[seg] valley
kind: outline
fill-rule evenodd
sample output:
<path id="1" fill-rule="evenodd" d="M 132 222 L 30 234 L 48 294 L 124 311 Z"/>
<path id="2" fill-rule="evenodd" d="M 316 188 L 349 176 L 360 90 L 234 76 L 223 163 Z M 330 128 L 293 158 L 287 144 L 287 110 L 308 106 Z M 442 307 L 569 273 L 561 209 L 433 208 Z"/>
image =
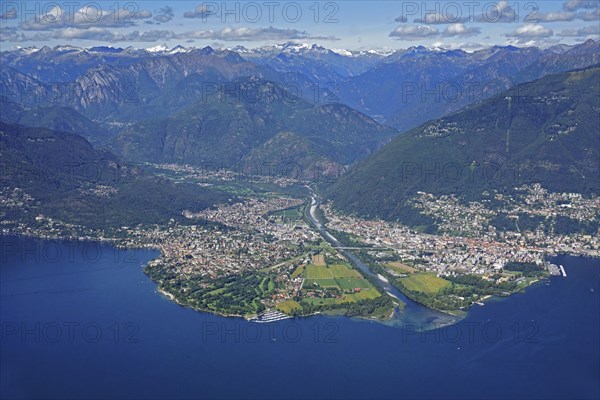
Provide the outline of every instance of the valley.
<path id="1" fill-rule="evenodd" d="M 600 393 L 600 0 L 520 1 L 221 1 L 32 2 L 0 0 L 0 399 L 333 399 L 598 400 Z"/>
<path id="2" fill-rule="evenodd" d="M 338 212 L 330 202 L 321 205 L 318 194 L 307 188 L 313 182 L 296 179 L 243 174 L 227 170 L 209 171 L 189 166 L 153 165 L 154 172 L 173 182 L 192 184 L 236 194 L 236 201 L 194 212 L 182 210 L 183 219 L 159 225 L 145 224 L 111 230 L 95 230 L 39 215 L 33 225 L 4 220 L 2 226 L 2 234 L 19 234 L 49 238 L 75 238 L 81 240 L 107 240 L 122 248 L 149 248 L 159 250 L 161 255 L 146 266 L 145 271 L 170 298 L 182 305 L 223 315 L 251 318 L 267 310 L 278 310 L 293 316 L 303 316 L 321 313 L 387 319 L 394 311 L 403 313 L 404 302 L 389 290 L 398 290 L 410 299 L 437 310 L 460 316 L 474 304 L 479 304 L 492 296 L 509 296 L 550 275 L 554 270 L 547 259 L 561 253 L 600 258 L 600 244 L 597 234 L 581 232 L 560 231 L 555 224 L 519 227 L 519 218 L 513 219 L 515 226 L 482 229 L 499 215 L 563 216 L 582 221 L 598 221 L 598 196 L 588 199 L 572 194 L 557 194 L 550 198 L 540 185 L 521 188 L 522 196 L 503 199 L 505 208 L 489 209 L 487 203 L 473 202 L 464 207 L 451 198 L 445 199 L 423 194 L 417 200 L 424 211 L 435 209 L 439 234 L 421 232 L 401 223 L 362 218 Z M 2 207 L 9 207 L 11 199 L 3 199 Z"/>
<path id="3" fill-rule="evenodd" d="M 441 52 L 416 47 L 378 59 L 374 54 L 335 55 L 324 48 L 291 46 L 260 52 L 202 49 L 141 55 L 131 51 L 117 51 L 108 62 L 102 49 L 85 51 L 90 63 L 107 65 L 104 70 L 86 70 L 74 80 L 76 91 L 97 93 L 74 106 L 67 96 L 57 104 L 46 97 L 59 86 L 34 83 L 52 71 L 34 72 L 26 67 L 28 58 L 69 57 L 79 49 L 44 49 L 28 55 L 20 51 L 2 54 L 12 67 L 3 68 L 3 84 L 10 94 L 27 87 L 40 95 L 24 102 L 9 96 L 10 113 L 2 116 L 3 187 L 0 193 L 1 233 L 53 238 L 107 241 L 124 248 L 149 248 L 161 251 L 144 269 L 164 294 L 181 305 L 221 315 L 251 318 L 274 309 L 291 316 L 330 314 L 386 320 L 403 312 L 408 301 L 460 317 L 492 296 L 510 296 L 557 271 L 548 258 L 562 253 L 600 258 L 600 210 L 598 170 L 598 71 L 596 66 L 548 75 L 485 99 L 478 95 L 443 111 L 445 115 L 402 133 L 372 117 L 330 99 L 321 104 L 296 93 L 278 74 L 296 71 L 304 84 L 315 80 L 314 69 L 293 69 L 296 62 L 324 67 L 322 56 L 358 68 L 329 70 L 327 76 L 341 86 L 384 69 L 417 62 L 435 70 L 452 58 L 464 75 L 475 66 L 486 69 L 500 58 L 517 69 L 529 68 L 544 57 L 567 58 L 570 51 L 582 54 L 575 65 L 595 63 L 597 42 L 589 41 L 553 54 L 537 49 L 495 48 L 473 53 Z M 123 85 L 122 74 L 137 77 L 136 93 L 145 97 L 131 102 L 109 97 L 111 81 Z M 416 96 L 411 104 L 423 108 L 419 118 L 438 115 Z M 85 87 L 85 82 L 101 73 L 100 87 Z M 269 51 L 279 51 L 287 56 L 271 58 Z M 563 68 L 574 65 L 555 60 Z"/>

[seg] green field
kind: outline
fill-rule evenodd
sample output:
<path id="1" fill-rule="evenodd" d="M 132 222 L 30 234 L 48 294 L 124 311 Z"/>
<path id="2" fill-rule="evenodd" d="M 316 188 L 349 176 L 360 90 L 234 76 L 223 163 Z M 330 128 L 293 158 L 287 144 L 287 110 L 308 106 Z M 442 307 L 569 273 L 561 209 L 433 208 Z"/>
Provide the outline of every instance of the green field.
<path id="1" fill-rule="evenodd" d="M 294 310 L 298 310 L 302 308 L 300 304 L 295 301 L 291 300 L 288 300 L 277 304 L 276 307 L 278 310 L 286 314 L 291 314 Z"/>
<path id="2" fill-rule="evenodd" d="M 380 295 L 372 284 L 361 276 L 359 272 L 344 264 L 335 264 L 328 266 L 319 266 L 311 264 L 304 269 L 304 282 L 303 289 L 307 290 L 316 289 L 337 289 L 341 291 L 350 291 L 359 288 L 363 291 L 367 290 L 370 294 L 363 294 L 359 293 L 355 294 L 348 294 L 349 298 L 344 301 L 356 301 L 355 297 L 375 298 Z"/>
<path id="3" fill-rule="evenodd" d="M 319 266 L 311 264 L 306 266 L 304 274 L 305 279 L 330 279 L 334 278 L 332 270 L 324 266 Z"/>
<path id="4" fill-rule="evenodd" d="M 317 289 L 321 288 L 325 289 L 330 288 L 335 288 L 335 289 L 339 288 L 339 287 L 335 279 L 329 279 L 331 278 L 327 279 L 306 279 L 304 282 L 303 288 L 306 289 Z"/>
<path id="5" fill-rule="evenodd" d="M 434 294 L 439 292 L 443 288 L 449 285 L 451 283 L 444 279 L 440 278 L 433 274 L 427 273 L 423 273 L 419 274 L 416 274 L 400 279 L 400 281 L 408 291 L 419 292 L 430 294 Z"/>
<path id="6" fill-rule="evenodd" d="M 373 299 L 379 297 L 380 295 L 374 288 L 366 290 L 362 290 L 361 292 L 350 294 L 345 294 L 343 297 L 344 302 L 348 301 L 353 302 L 357 302 L 361 300 Z"/>
<path id="7" fill-rule="evenodd" d="M 343 302 L 341 300 L 333 298 L 307 298 L 302 301 L 304 301 L 310 304 L 317 305 L 335 305 L 340 304 Z"/>
<path id="8" fill-rule="evenodd" d="M 308 298 L 304 300 L 309 303 L 319 305 L 338 305 L 346 303 L 355 303 L 362 300 L 375 299 L 381 295 L 374 289 L 365 290 L 357 293 L 348 294 L 344 294 L 341 299 L 335 298 Z"/>
<path id="9" fill-rule="evenodd" d="M 361 276 L 358 272 L 358 271 L 348 268 L 346 265 L 342 264 L 333 264 L 329 266 L 329 268 L 336 279 L 339 278 L 360 278 Z"/>
<path id="10" fill-rule="evenodd" d="M 420 271 L 418 270 L 417 269 L 400 262 L 390 262 L 383 265 L 387 268 L 395 271 L 401 273 L 412 273 Z"/>
<path id="11" fill-rule="evenodd" d="M 303 218 L 303 212 L 302 208 L 290 208 L 292 209 L 280 210 L 275 212 L 271 214 L 272 216 L 277 217 L 283 217 L 286 219 L 290 219 L 295 220 Z"/>
<path id="12" fill-rule="evenodd" d="M 301 265 L 297 267 L 291 275 L 291 278 L 294 279 L 299 276 L 304 272 L 304 266 Z"/>
<path id="13" fill-rule="evenodd" d="M 344 290 L 351 290 L 356 288 L 367 289 L 373 288 L 370 282 L 362 278 L 338 278 L 336 280 L 339 286 Z"/>

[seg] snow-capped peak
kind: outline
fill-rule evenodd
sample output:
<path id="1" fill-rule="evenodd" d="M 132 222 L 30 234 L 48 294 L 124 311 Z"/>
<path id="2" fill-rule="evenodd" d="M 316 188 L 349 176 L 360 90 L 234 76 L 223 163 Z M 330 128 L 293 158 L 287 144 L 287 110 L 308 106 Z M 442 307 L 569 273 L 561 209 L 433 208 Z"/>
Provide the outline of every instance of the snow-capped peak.
<path id="1" fill-rule="evenodd" d="M 354 53 L 351 52 L 345 49 L 338 49 L 332 48 L 331 51 L 339 55 L 350 57 L 354 56 Z"/>
<path id="2" fill-rule="evenodd" d="M 58 45 L 51 49 L 56 52 L 75 51 L 81 51 L 85 50 L 83 49 L 82 48 L 70 45 Z"/>
<path id="3" fill-rule="evenodd" d="M 238 45 L 232 48 L 227 48 L 227 50 L 239 53 L 244 53 L 242 54 L 250 53 L 253 51 L 249 49 L 244 46 L 240 45 Z"/>
<path id="4" fill-rule="evenodd" d="M 169 48 L 164 44 L 163 44 L 152 47 L 144 49 L 148 52 L 156 53 L 157 52 L 165 52 L 169 50 Z"/>
<path id="5" fill-rule="evenodd" d="M 39 48 L 34 46 L 30 47 L 26 47 L 16 46 L 15 50 L 22 54 L 28 55 L 39 51 L 41 49 Z"/>
<path id="6" fill-rule="evenodd" d="M 145 49 L 146 52 L 155 53 L 174 54 L 181 53 L 185 53 L 189 52 L 193 50 L 193 48 L 186 48 L 180 45 L 178 45 L 170 49 L 166 44 L 163 44 L 148 48 Z"/>

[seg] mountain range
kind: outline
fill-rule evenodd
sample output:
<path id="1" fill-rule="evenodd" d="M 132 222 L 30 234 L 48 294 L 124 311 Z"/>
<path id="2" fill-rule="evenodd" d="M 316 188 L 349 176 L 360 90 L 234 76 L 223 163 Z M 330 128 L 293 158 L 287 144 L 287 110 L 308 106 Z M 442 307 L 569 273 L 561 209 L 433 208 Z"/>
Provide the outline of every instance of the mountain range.
<path id="1" fill-rule="evenodd" d="M 478 101 L 489 98 L 517 84 L 527 82 L 551 73 L 563 72 L 600 63 L 600 43 L 589 40 L 577 46 L 554 48 L 544 50 L 534 47 L 519 48 L 511 46 L 497 46 L 469 53 L 462 50 L 432 51 L 422 46 L 401 50 L 389 56 L 371 70 L 349 79 L 340 85 L 339 98 L 347 104 L 401 131 L 405 131 L 431 119 L 438 118 Z"/>
<path id="2" fill-rule="evenodd" d="M 359 52 L 326 49 L 321 46 L 289 43 L 250 50 L 239 46 L 229 49 L 167 47 L 144 49 L 99 47 L 83 49 L 70 46 L 44 47 L 40 49 L 20 49 L 1 53 L 0 83 L 3 99 L 29 106 L 57 105 L 72 108 L 91 119 L 108 124 L 155 117 L 165 102 L 165 92 L 179 87 L 191 74 L 207 88 L 226 82 L 252 77 L 273 81 L 313 103 L 343 103 L 403 132 L 430 119 L 437 118 L 480 100 L 489 98 L 517 84 L 533 80 L 548 74 L 586 67 L 600 62 L 600 43 L 590 40 L 578 45 L 571 46 L 563 45 L 542 49 L 531 47 L 496 46 L 469 53 L 461 50 L 430 49 L 418 46 L 388 54 L 371 51 Z M 170 108 L 164 111 L 165 116 L 184 108 L 186 104 L 175 110 Z M 151 116 L 145 111 L 149 106 L 152 110 Z"/>
<path id="3" fill-rule="evenodd" d="M 463 200 L 482 200 L 496 193 L 511 193 L 515 188 L 524 184 L 539 183 L 550 191 L 590 194 L 600 192 L 600 65 L 589 68 L 545 76 L 535 81 L 522 84 L 489 99 L 470 106 L 459 112 L 428 122 L 397 137 L 377 153 L 357 163 L 333 185 L 326 189 L 327 197 L 341 210 L 372 217 L 408 221 L 413 217 L 407 202 L 421 191 L 435 195 L 456 194 Z"/>
<path id="4" fill-rule="evenodd" d="M 308 178 L 316 172 L 315 168 L 328 175 L 340 173 L 344 166 L 375 151 L 397 134 L 396 130 L 377 123 L 367 116 L 342 104 L 315 105 L 299 97 L 295 97 L 278 84 L 260 79 L 245 79 L 232 82 L 207 96 L 199 96 L 201 100 L 189 101 L 185 109 L 169 117 L 143 121 L 123 129 L 110 144 L 110 148 L 116 153 L 127 159 L 140 162 L 163 162 L 202 165 L 209 163 L 232 167 L 240 163 L 265 174 L 273 173 Z M 196 76 L 189 76 L 178 92 L 183 99 L 192 99 L 195 86 L 200 86 Z"/>
<path id="5" fill-rule="evenodd" d="M 393 218 L 398 215 L 416 189 L 436 193 L 455 191 L 474 198 L 489 189 L 507 190 L 524 176 L 546 183 L 553 190 L 593 191 L 597 153 L 593 124 L 597 114 L 590 88 L 596 88 L 596 69 L 590 67 L 600 64 L 600 43 L 590 40 L 578 45 L 546 48 L 497 46 L 473 52 L 415 47 L 390 53 L 331 50 L 316 45 L 286 44 L 253 49 L 238 47 L 224 49 L 157 46 L 149 49 L 98 47 L 86 49 L 70 46 L 19 49 L 0 53 L 0 87 L 3 109 L 0 119 L 6 132 L 54 132 L 56 143 L 81 134 L 72 153 L 94 151 L 113 157 L 113 163 L 174 163 L 198 165 L 217 164 L 228 168 L 242 166 L 254 173 L 309 178 L 346 174 L 327 193 L 344 210 Z M 470 171 L 460 178 L 443 183 L 403 181 L 406 168 L 434 168 L 454 162 Z M 465 182 L 463 177 L 490 165 L 519 178 L 515 181 Z M 17 146 L 24 135 L 16 135 L 5 146 Z"/>

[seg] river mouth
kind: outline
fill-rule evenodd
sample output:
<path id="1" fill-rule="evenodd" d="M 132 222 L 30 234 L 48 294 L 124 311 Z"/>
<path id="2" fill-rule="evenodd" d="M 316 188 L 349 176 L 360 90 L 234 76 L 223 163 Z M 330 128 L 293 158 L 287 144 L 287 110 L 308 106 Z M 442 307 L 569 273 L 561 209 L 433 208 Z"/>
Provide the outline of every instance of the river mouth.
<path id="1" fill-rule="evenodd" d="M 371 271 L 369 267 L 358 257 L 348 249 L 344 249 L 341 243 L 318 220 L 316 213 L 319 206 L 320 202 L 313 190 L 310 188 L 312 194 L 310 204 L 307 208 L 306 216 L 313 227 L 318 230 L 322 237 L 349 260 L 355 266 L 365 274 L 377 280 L 389 296 L 397 299 L 405 304 L 403 309 L 396 308 L 392 317 L 388 320 L 377 320 L 387 326 L 396 327 L 400 327 L 417 331 L 425 331 L 439 328 L 454 324 L 463 319 L 467 314 L 456 316 L 431 309 L 409 298 L 403 293 L 395 287 L 384 277 Z"/>

